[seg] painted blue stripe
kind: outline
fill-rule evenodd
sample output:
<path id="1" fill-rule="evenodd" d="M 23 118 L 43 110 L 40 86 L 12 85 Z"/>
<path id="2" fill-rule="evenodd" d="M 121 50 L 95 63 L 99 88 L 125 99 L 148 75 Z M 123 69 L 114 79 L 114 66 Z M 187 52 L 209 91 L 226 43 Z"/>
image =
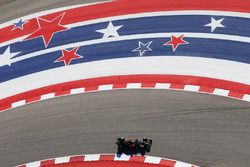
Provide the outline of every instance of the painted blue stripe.
<path id="1" fill-rule="evenodd" d="M 148 42 L 153 41 L 150 47 L 153 51 L 146 52 L 144 56 L 180 56 L 201 57 L 208 58 L 223 59 L 246 63 L 250 64 L 250 56 L 246 53 L 250 53 L 250 49 L 249 44 L 237 42 L 227 41 L 208 39 L 186 38 L 184 39 L 191 44 L 185 45 L 180 45 L 175 52 L 173 52 L 171 46 L 164 46 L 162 45 L 170 39 L 168 38 L 159 38 L 155 39 L 141 39 L 140 41 L 144 43 Z M 138 52 L 133 52 L 131 51 L 138 47 L 138 40 L 128 40 L 126 41 L 122 41 L 99 44 L 80 47 L 77 53 L 85 57 L 84 58 L 73 60 L 71 64 L 75 64 L 102 60 L 113 59 L 117 58 L 138 57 Z M 57 51 L 55 52 L 46 54 L 32 58 L 28 59 L 15 63 L 13 63 L 11 67 L 6 66 L 0 67 L 0 82 L 2 82 L 19 77 L 33 73 L 59 67 L 64 66 L 64 62 L 52 63 L 61 56 L 61 51 Z"/>
<path id="2" fill-rule="evenodd" d="M 181 15 L 179 16 L 164 16 L 150 17 L 130 19 L 113 21 L 114 26 L 121 25 L 125 25 L 120 29 L 118 31 L 120 35 L 129 35 L 134 34 L 172 32 L 184 32 L 211 33 L 211 27 L 203 27 L 211 21 L 211 16 L 203 15 L 199 16 L 185 15 Z M 69 30 L 61 32 L 55 34 L 48 47 L 49 48 L 76 42 L 102 38 L 103 34 L 96 32 L 96 30 L 106 28 L 109 23 L 105 22 L 101 23 L 72 28 Z M 244 18 L 213 16 L 216 19 L 224 18 L 223 23 L 227 28 L 217 28 L 213 33 L 233 35 L 244 36 L 250 37 L 250 19 Z M 19 42 L 11 45 L 12 52 L 23 52 L 19 56 L 44 49 L 45 49 L 43 42 L 41 37 L 36 39 Z M 6 47 L 2 47 L 0 50 L 0 55 L 4 52 Z"/>

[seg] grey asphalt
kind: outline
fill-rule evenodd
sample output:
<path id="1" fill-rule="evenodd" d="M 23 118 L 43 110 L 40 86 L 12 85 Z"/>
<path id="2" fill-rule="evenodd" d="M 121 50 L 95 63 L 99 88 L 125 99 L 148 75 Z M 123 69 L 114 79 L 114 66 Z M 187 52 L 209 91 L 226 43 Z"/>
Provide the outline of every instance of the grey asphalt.
<path id="1" fill-rule="evenodd" d="M 153 139 L 153 143 L 151 155 L 171 158 L 188 162 L 207 167 L 248 167 L 250 163 L 250 103 L 240 101 L 227 98 L 203 94 L 176 91 L 144 90 L 124 90 L 120 91 L 111 91 L 70 96 L 54 99 L 32 104 L 2 113 L 0 113 L 0 167 L 8 167 L 28 162 L 54 157 L 76 154 L 101 153 L 112 153 L 116 152 L 115 141 L 116 137 L 124 136 L 137 137 L 149 137 Z M 0 0 L 0 23 L 28 14 L 57 7 L 89 2 L 95 2 L 92 0 L 42 0 L 31 3 L 33 0 Z"/>
<path id="2" fill-rule="evenodd" d="M 0 23 L 3 23 L 10 20 L 20 17 L 37 12 L 55 8 L 72 5 L 88 3 L 99 2 L 106 1 L 104 0 L 0 0 Z"/>
<path id="3" fill-rule="evenodd" d="M 77 95 L 58 98 L 20 107 L 0 114 L 0 158 L 1 166 L 7 167 L 42 159 L 67 155 L 97 153 L 116 153 L 116 148 L 115 143 L 116 137 L 148 137 L 153 139 L 153 145 L 150 155 L 165 157 L 184 161 L 207 167 L 247 167 L 250 163 L 250 103 L 227 98 L 204 94 L 177 91 L 147 90 L 118 90 Z"/>

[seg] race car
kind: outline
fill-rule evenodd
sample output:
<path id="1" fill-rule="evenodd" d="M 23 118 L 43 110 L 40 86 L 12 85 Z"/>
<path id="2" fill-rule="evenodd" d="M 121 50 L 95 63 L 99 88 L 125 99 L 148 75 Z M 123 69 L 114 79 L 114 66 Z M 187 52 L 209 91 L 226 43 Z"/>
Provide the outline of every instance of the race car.
<path id="1" fill-rule="evenodd" d="M 131 155 L 132 156 L 138 154 L 142 154 L 140 155 L 144 156 L 146 152 L 150 152 L 151 147 L 152 143 L 152 140 L 147 138 L 143 138 L 142 142 L 137 139 L 126 139 L 122 137 L 119 138 L 117 138 L 116 145 L 118 145 L 118 149 L 117 154 L 119 156 L 123 153 L 127 155 Z"/>

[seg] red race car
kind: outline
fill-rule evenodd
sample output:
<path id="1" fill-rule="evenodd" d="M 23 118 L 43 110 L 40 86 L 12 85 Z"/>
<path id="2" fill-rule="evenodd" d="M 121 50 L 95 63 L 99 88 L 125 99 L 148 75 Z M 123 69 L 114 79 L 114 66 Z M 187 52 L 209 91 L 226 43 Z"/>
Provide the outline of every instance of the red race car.
<path id="1" fill-rule="evenodd" d="M 147 138 L 143 138 L 143 140 L 141 141 L 137 139 L 126 139 L 122 137 L 118 138 L 117 139 L 116 145 L 118 145 L 118 149 L 117 153 L 118 157 L 123 153 L 127 155 L 131 155 L 132 156 L 138 154 L 142 154 L 140 155 L 144 156 L 146 152 L 150 152 L 151 147 L 152 143 L 152 140 Z"/>

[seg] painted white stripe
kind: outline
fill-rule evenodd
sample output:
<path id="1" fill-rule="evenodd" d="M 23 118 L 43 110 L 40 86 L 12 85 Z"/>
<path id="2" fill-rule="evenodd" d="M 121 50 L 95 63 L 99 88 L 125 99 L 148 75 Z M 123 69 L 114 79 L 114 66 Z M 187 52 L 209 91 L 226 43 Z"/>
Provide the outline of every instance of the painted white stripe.
<path id="1" fill-rule="evenodd" d="M 48 93 L 50 94 L 45 94 L 41 96 L 41 100 L 50 99 L 54 97 L 55 97 L 55 93 Z"/>
<path id="2" fill-rule="evenodd" d="M 26 167 L 40 167 L 40 161 L 36 161 L 38 162 L 34 162 L 26 164 Z"/>
<path id="3" fill-rule="evenodd" d="M 21 106 L 26 104 L 26 102 L 27 101 L 23 100 L 21 101 L 20 101 L 12 103 L 11 107 L 12 105 L 12 108 Z"/>
<path id="4" fill-rule="evenodd" d="M 134 89 L 141 88 L 141 85 L 143 84 L 139 83 L 128 83 L 126 87 L 126 88 L 130 89 Z"/>
<path id="5" fill-rule="evenodd" d="M 114 161 L 128 161 L 130 158 L 130 156 L 123 154 L 119 157 L 117 157 L 117 153 L 114 158 Z"/>
<path id="6" fill-rule="evenodd" d="M 188 91 L 192 91 L 196 92 L 199 91 L 200 87 L 201 86 L 189 85 L 185 85 L 184 90 Z"/>
<path id="7" fill-rule="evenodd" d="M 160 89 L 169 89 L 171 85 L 170 83 L 156 83 L 155 88 Z"/>
<path id="8" fill-rule="evenodd" d="M 148 163 L 159 164 L 162 158 L 158 157 L 150 156 L 146 156 L 145 161 L 143 162 Z"/>
<path id="9" fill-rule="evenodd" d="M 250 95 L 247 94 L 243 96 L 243 100 L 250 102 Z"/>
<path id="10" fill-rule="evenodd" d="M 227 61 L 215 59 L 199 58 L 190 57 L 162 56 L 158 57 L 140 57 L 116 59 L 107 60 L 101 61 L 97 61 L 86 63 L 72 65 L 65 67 L 61 67 L 28 75 L 4 82 L 0 84 L 0 99 L 31 90 L 47 86 L 61 83 L 66 82 L 73 81 L 90 78 L 110 76 L 121 75 L 148 74 L 172 74 L 179 75 L 200 76 L 204 77 L 221 79 L 229 81 L 233 81 L 241 83 L 250 84 L 250 73 L 245 71 L 250 71 L 250 65 L 231 61 Z"/>
<path id="11" fill-rule="evenodd" d="M 141 34 L 122 36 L 114 38 L 102 39 L 97 39 L 68 44 L 55 47 L 38 51 L 15 58 L 11 59 L 12 63 L 18 62 L 24 60 L 38 56 L 48 53 L 49 53 L 62 50 L 62 49 L 66 49 L 75 47 L 86 46 L 96 44 L 111 42 L 137 39 L 158 38 L 167 38 L 172 36 L 173 35 L 178 36 L 184 34 L 185 34 L 185 37 L 198 38 L 217 39 L 228 40 L 233 41 L 250 43 L 250 38 L 248 37 L 243 37 L 239 36 L 231 35 L 204 33 L 196 33 L 180 32 L 178 33 L 172 32 L 168 33 L 159 33 L 145 34 Z"/>
<path id="12" fill-rule="evenodd" d="M 77 88 L 75 89 L 71 89 L 70 94 L 75 94 L 84 93 L 85 92 L 85 88 Z"/>
<path id="13" fill-rule="evenodd" d="M 96 161 L 100 159 L 100 154 L 87 154 L 84 159 L 84 161 Z"/>
<path id="14" fill-rule="evenodd" d="M 98 90 L 102 91 L 105 90 L 112 90 L 113 88 L 113 84 L 108 84 L 110 85 L 100 85 L 98 88 Z"/>
<path id="15" fill-rule="evenodd" d="M 55 164 L 66 163 L 70 161 L 70 157 L 68 156 L 64 157 L 60 157 L 55 159 Z"/>
<path id="16" fill-rule="evenodd" d="M 192 165 L 190 164 L 178 161 L 176 161 L 175 167 L 192 167 Z"/>
<path id="17" fill-rule="evenodd" d="M 28 15 L 17 18 L 4 23 L 0 24 L 0 28 L 3 28 L 13 24 L 13 23 L 18 22 L 21 18 L 26 21 L 26 20 L 30 20 L 30 19 L 39 17 L 44 16 L 48 14 L 54 13 L 70 9 L 86 6 L 98 4 L 106 2 L 108 2 L 113 1 L 111 0 L 110 1 L 106 1 L 90 3 L 82 4 L 78 5 L 74 5 L 63 7 L 51 9 L 39 12 L 38 12 Z"/>
<path id="18" fill-rule="evenodd" d="M 216 90 L 215 88 L 213 94 L 219 95 L 222 96 L 228 96 L 229 92 L 229 90 L 220 89 L 216 88 Z"/>

